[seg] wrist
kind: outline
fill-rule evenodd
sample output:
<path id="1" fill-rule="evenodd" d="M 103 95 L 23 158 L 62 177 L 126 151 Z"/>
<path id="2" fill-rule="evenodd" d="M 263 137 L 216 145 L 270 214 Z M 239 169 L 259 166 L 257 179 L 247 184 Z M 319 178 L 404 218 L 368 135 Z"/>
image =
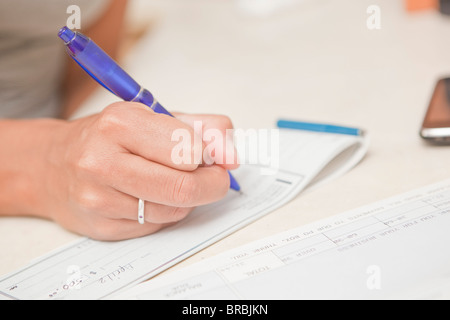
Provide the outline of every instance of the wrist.
<path id="1" fill-rule="evenodd" d="M 55 142 L 61 134 L 61 129 L 66 125 L 65 121 L 50 119 L 42 119 L 38 120 L 22 120 L 18 121 L 8 120 L 1 122 L 0 141 L 0 214 L 7 215 L 26 215 L 50 218 L 51 212 L 48 204 L 49 198 L 47 185 L 50 177 L 49 162 Z"/>

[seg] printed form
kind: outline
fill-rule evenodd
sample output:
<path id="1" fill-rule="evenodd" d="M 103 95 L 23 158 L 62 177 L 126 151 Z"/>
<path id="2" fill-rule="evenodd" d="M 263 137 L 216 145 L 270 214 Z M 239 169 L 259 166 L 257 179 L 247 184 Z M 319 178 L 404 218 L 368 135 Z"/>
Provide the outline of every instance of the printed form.
<path id="1" fill-rule="evenodd" d="M 450 180 L 438 184 L 395 197 L 299 228 L 282 233 L 218 255 L 177 271 L 143 283 L 116 297 L 123 299 L 329 299 L 450 299 Z"/>
<path id="2" fill-rule="evenodd" d="M 25 267 L 0 279 L 0 297 L 12 299 L 105 299 L 154 276 L 168 268 L 290 201 L 309 185 L 343 173 L 357 164 L 365 155 L 369 141 L 364 137 L 296 131 L 283 129 L 279 131 L 280 142 L 279 151 L 279 169 L 273 170 L 261 164 L 245 164 L 232 173 L 242 186 L 243 194 L 231 190 L 226 198 L 214 204 L 196 208 L 189 217 L 175 225 L 159 232 L 142 238 L 116 242 L 101 242 L 85 238 L 48 254 Z"/>

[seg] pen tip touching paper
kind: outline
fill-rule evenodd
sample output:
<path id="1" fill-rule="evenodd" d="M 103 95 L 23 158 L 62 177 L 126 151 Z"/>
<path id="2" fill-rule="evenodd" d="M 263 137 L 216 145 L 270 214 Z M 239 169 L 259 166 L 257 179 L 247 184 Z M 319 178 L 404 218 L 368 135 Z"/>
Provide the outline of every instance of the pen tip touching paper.
<path id="1" fill-rule="evenodd" d="M 239 192 L 241 191 L 241 187 L 240 186 L 236 180 L 228 170 L 228 172 L 230 180 L 230 188 L 234 190 Z"/>

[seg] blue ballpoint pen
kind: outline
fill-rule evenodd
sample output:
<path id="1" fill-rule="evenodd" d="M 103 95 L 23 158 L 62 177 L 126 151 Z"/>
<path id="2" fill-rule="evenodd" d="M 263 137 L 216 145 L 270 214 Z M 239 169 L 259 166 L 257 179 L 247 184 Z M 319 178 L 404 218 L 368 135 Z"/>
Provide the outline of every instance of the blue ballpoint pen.
<path id="1" fill-rule="evenodd" d="M 125 72 L 116 62 L 88 37 L 78 32 L 74 32 L 67 27 L 63 27 L 59 32 L 58 36 L 63 40 L 66 46 L 68 54 L 94 79 L 105 88 L 125 101 L 138 102 L 146 105 L 157 113 L 174 116 L 163 107 L 159 103 L 150 92 L 142 87 Z M 240 192 L 240 186 L 229 171 L 230 181 L 230 188 Z"/>

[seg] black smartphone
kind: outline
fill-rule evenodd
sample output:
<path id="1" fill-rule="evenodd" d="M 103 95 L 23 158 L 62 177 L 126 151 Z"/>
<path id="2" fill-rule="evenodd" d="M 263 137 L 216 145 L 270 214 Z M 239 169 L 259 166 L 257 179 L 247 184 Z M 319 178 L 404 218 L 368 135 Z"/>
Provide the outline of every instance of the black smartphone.
<path id="1" fill-rule="evenodd" d="M 420 136 L 427 141 L 439 144 L 450 144 L 450 78 L 443 78 L 438 80 L 433 93 L 420 131 Z"/>

